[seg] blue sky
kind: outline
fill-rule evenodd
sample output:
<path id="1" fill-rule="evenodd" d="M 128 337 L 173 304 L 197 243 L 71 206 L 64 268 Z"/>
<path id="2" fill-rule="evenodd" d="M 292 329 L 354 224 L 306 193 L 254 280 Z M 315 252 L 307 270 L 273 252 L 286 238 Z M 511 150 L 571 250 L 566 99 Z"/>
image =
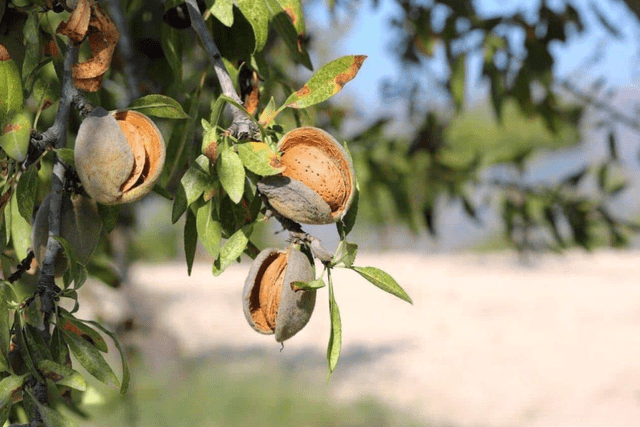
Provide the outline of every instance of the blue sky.
<path id="1" fill-rule="evenodd" d="M 640 75 L 640 49 L 638 24 L 621 0 L 572 0 L 572 4 L 579 10 L 589 12 L 584 14 L 586 31 L 572 37 L 567 45 L 554 47 L 553 52 L 556 59 L 555 74 L 561 76 L 574 78 L 577 83 L 585 84 L 602 76 L 606 77 L 609 88 L 623 88 L 631 86 L 638 82 Z M 340 15 L 338 20 L 345 20 L 350 23 L 347 33 L 339 36 L 332 35 L 338 43 L 333 50 L 335 57 L 350 54 L 366 54 L 368 58 L 356 79 L 345 88 L 343 96 L 358 100 L 360 105 L 382 108 L 379 93 L 380 82 L 386 77 L 392 79 L 402 74 L 401 70 L 390 51 L 391 34 L 388 23 L 389 18 L 398 8 L 393 0 L 379 0 L 379 8 L 373 8 L 369 0 L 361 0 L 361 5 L 354 13 Z M 525 0 L 478 0 L 476 4 L 481 15 L 490 16 L 500 13 L 520 11 L 526 14 L 536 10 L 538 3 Z M 321 29 L 320 37 L 336 31 L 324 2 L 316 0 L 306 9 L 307 21 L 311 21 Z M 484 96 L 485 92 L 482 82 L 478 80 L 480 63 L 480 58 L 472 58 L 468 64 L 468 76 L 470 80 L 467 96 L 470 101 Z M 625 37 L 621 40 L 614 39 L 597 21 L 589 6 L 593 1 L 612 23 L 616 24 Z M 596 46 L 601 46 L 604 57 L 597 66 L 586 69 L 581 65 L 595 50 Z M 446 67 L 436 62 L 433 66 L 437 72 L 446 72 Z M 549 0 L 550 7 L 556 7 L 564 2 Z M 316 69 L 323 64 L 315 62 Z"/>

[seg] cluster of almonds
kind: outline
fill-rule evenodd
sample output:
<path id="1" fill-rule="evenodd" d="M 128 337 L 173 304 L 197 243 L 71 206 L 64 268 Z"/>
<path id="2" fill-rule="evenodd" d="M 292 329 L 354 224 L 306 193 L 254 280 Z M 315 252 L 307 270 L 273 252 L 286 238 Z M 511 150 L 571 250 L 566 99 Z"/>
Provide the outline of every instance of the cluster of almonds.
<path id="1" fill-rule="evenodd" d="M 63 196 L 60 235 L 68 241 L 79 262 L 87 263 L 98 241 L 101 230 L 101 223 L 95 202 L 110 205 L 136 201 L 150 192 L 160 176 L 165 159 L 165 147 L 162 135 L 154 123 L 146 115 L 133 111 L 121 111 L 110 113 L 98 107 L 81 123 L 75 143 L 75 167 L 85 190 L 91 199 L 81 195 Z M 329 134 L 319 128 L 303 127 L 288 132 L 280 141 L 277 148 L 280 155 L 272 160 L 272 166 L 283 169 L 280 174 L 262 178 L 257 188 L 266 198 L 271 208 L 282 216 L 298 223 L 315 224 L 327 224 L 342 220 L 355 195 L 355 178 L 352 163 L 344 148 Z M 289 339 L 307 324 L 315 306 L 315 290 L 304 290 L 296 287 L 293 282 L 307 282 L 314 279 L 313 261 L 294 244 L 286 250 L 266 248 L 254 260 L 243 290 L 243 309 L 249 324 L 257 331 L 264 334 L 274 334 L 278 343 Z M 49 201 L 47 196 L 36 216 L 33 239 L 37 260 L 42 264 L 47 245 Z M 55 276 L 61 276 L 67 268 L 67 261 L 61 253 L 56 260 Z"/>
<path id="2" fill-rule="evenodd" d="M 270 206 L 282 216 L 299 223 L 314 224 L 328 224 L 341 220 L 347 212 L 355 193 L 355 178 L 352 163 L 344 148 L 330 135 L 321 129 L 310 127 L 303 127 L 288 132 L 278 143 L 279 158 L 273 159 L 272 166 L 284 169 L 280 174 L 263 178 L 258 184 L 258 189 L 268 200 Z M 264 249 L 254 260 L 243 290 L 243 309 L 248 322 L 257 331 L 264 334 L 275 334 L 276 341 L 281 342 L 293 336 L 307 324 L 315 307 L 316 291 L 297 288 L 293 282 L 307 282 L 314 279 L 314 269 L 309 258 L 296 245 L 291 245 L 285 252 L 274 248 Z"/>

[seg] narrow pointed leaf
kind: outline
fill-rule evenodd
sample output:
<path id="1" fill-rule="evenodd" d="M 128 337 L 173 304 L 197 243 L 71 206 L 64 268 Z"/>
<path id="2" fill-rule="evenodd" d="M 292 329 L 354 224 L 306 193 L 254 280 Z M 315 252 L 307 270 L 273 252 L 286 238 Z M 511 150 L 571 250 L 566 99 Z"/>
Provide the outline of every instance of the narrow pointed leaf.
<path id="1" fill-rule="evenodd" d="M 292 286 L 293 286 L 300 289 L 309 290 L 316 290 L 325 287 L 326 285 L 322 278 L 320 278 L 315 280 L 307 282 L 302 282 L 298 281 L 292 282 Z"/>
<path id="2" fill-rule="evenodd" d="M 296 61 L 300 63 L 310 70 L 312 69 L 311 61 L 308 53 L 303 43 L 305 34 L 305 23 L 300 2 L 295 0 L 267 0 L 267 4 L 271 12 L 272 25 L 284 41 Z"/>
<path id="3" fill-rule="evenodd" d="M 14 193 L 11 197 L 10 205 L 11 219 L 11 237 L 17 257 L 21 260 L 26 258 L 28 250 L 31 245 L 31 225 L 21 216 L 18 206 L 17 195 Z"/>
<path id="4" fill-rule="evenodd" d="M 6 49 L 0 48 L 4 51 L 0 53 L 0 101 L 0 124 L 4 125 L 6 119 L 22 109 L 23 101 L 23 97 L 22 84 L 18 68 L 14 60 L 10 58 Z"/>
<path id="5" fill-rule="evenodd" d="M 59 412 L 44 405 L 37 401 L 33 395 L 27 390 L 24 397 L 26 402 L 27 399 L 31 405 L 35 405 L 39 414 L 43 422 L 46 427 L 76 427 L 76 425 L 73 421 L 59 413 Z"/>
<path id="6" fill-rule="evenodd" d="M 345 84 L 352 80 L 357 74 L 366 58 L 363 54 L 353 56 L 344 56 L 329 63 L 320 68 L 303 87 L 289 96 L 285 102 L 285 106 L 293 108 L 305 108 L 318 103 L 325 101 L 330 98 L 341 90 Z"/>
<path id="7" fill-rule="evenodd" d="M 213 266 L 213 274 L 216 276 L 220 275 L 229 265 L 241 256 L 248 244 L 252 231 L 252 223 L 238 230 L 226 241 L 220 252 L 220 256 Z"/>
<path id="8" fill-rule="evenodd" d="M 65 338 L 71 352 L 83 367 L 93 376 L 100 381 L 108 385 L 112 385 L 120 388 L 120 384 L 115 374 L 102 355 L 94 346 L 84 339 L 73 333 L 63 330 Z"/>
<path id="9" fill-rule="evenodd" d="M 184 230 L 183 241 L 188 271 L 188 275 L 192 274 L 191 273 L 196 251 L 198 235 L 197 228 L 197 224 L 196 217 L 190 208 L 187 213 Z"/>
<path id="10" fill-rule="evenodd" d="M 330 336 L 327 351 L 327 358 L 329 374 L 333 372 L 337 364 L 340 355 L 342 340 L 341 319 L 338 306 L 335 300 L 332 282 L 330 278 L 329 283 L 329 305 L 331 326 L 330 331 Z"/>
<path id="11" fill-rule="evenodd" d="M 127 391 L 130 381 L 130 372 L 126 358 L 125 353 L 119 341 L 116 337 L 114 333 L 108 330 L 95 321 L 85 321 L 88 323 L 99 329 L 104 333 L 110 337 L 117 349 L 121 358 L 123 374 L 120 391 L 122 395 Z"/>
<path id="12" fill-rule="evenodd" d="M 9 295 L 9 291 L 8 286 L 4 284 L 0 284 L 0 356 L 2 359 L 0 362 L 0 367 L 6 370 L 7 368 L 8 355 L 10 343 L 9 304 L 8 303 L 11 299 Z"/>
<path id="13" fill-rule="evenodd" d="M 60 309 L 62 316 L 60 323 L 60 328 L 66 333 L 70 333 L 88 342 L 102 352 L 108 353 L 108 347 L 105 340 L 97 331 L 86 325 L 81 321 L 72 316 L 69 312 L 63 309 Z"/>
<path id="14" fill-rule="evenodd" d="M 196 223 L 198 235 L 204 247 L 207 251 L 214 259 L 218 257 L 220 251 L 221 235 L 221 223 L 215 217 L 214 205 L 212 201 L 209 201 L 199 208 L 196 215 Z"/>
<path id="15" fill-rule="evenodd" d="M 172 213 L 172 222 L 175 223 L 182 215 L 186 211 L 187 207 L 197 200 L 201 196 L 205 189 L 209 180 L 211 179 L 207 170 L 209 162 L 205 156 L 201 155 L 196 160 L 190 167 L 181 179 L 180 184 L 176 193 L 176 197 L 174 201 Z"/>
<path id="16" fill-rule="evenodd" d="M 186 119 L 190 117 L 185 112 L 180 103 L 169 97 L 164 95 L 152 94 L 153 95 L 148 95 L 133 101 L 127 109 L 134 110 L 144 114 L 163 118 L 178 119 Z"/>
<path id="17" fill-rule="evenodd" d="M 86 382 L 80 373 L 69 367 L 50 360 L 42 360 L 37 363 L 37 366 L 43 376 L 51 380 L 56 384 L 66 386 L 77 390 L 84 391 L 86 390 Z"/>
<path id="18" fill-rule="evenodd" d="M 389 293 L 403 300 L 412 304 L 413 303 L 410 297 L 390 275 L 380 269 L 373 267 L 358 267 L 354 266 L 350 268 L 357 272 L 372 284 Z"/>

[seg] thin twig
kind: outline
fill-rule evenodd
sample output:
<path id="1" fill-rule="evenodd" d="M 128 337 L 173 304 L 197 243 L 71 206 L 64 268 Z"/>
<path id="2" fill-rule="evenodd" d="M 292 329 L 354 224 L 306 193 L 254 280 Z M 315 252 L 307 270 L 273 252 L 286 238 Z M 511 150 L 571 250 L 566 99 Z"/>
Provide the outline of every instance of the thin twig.
<path id="1" fill-rule="evenodd" d="M 195 0 L 185 0 L 189 13 L 192 27 L 202 42 L 203 46 L 209 57 L 217 76 L 224 94 L 238 103 L 242 105 L 242 101 L 236 92 L 230 76 L 224 64 L 220 53 L 211 35 L 208 30 Z M 233 135 L 239 138 L 245 138 L 256 133 L 251 120 L 239 109 L 231 104 L 231 109 L 233 116 L 233 122 L 230 129 Z"/>

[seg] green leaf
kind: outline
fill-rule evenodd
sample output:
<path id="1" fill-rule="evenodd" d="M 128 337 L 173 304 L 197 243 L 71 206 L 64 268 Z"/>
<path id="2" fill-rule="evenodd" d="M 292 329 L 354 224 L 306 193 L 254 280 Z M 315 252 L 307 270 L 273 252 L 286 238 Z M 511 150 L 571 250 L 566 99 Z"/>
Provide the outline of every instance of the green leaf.
<path id="1" fill-rule="evenodd" d="M 274 168 L 270 163 L 272 159 L 276 157 L 276 154 L 266 143 L 247 141 L 236 145 L 238 153 L 243 165 L 249 170 L 257 175 L 264 176 L 274 175 L 280 173 L 283 168 Z"/>
<path id="2" fill-rule="evenodd" d="M 252 224 L 249 224 L 236 231 L 225 243 L 220 252 L 220 256 L 213 265 L 213 272 L 214 276 L 218 276 L 234 261 L 241 256 L 247 246 L 251 234 L 253 229 Z"/>
<path id="3" fill-rule="evenodd" d="M 126 360 L 125 353 L 119 341 L 116 337 L 114 333 L 108 330 L 95 321 L 85 321 L 94 326 L 110 337 L 117 349 L 119 353 L 121 359 L 123 376 L 120 391 L 121 395 L 122 394 L 126 393 L 130 382 L 130 371 Z"/>
<path id="4" fill-rule="evenodd" d="M 72 281 L 78 282 L 79 275 L 79 271 L 78 262 L 75 256 L 75 254 L 71 245 L 66 239 L 60 236 L 53 236 L 61 245 L 64 252 L 65 256 L 68 261 L 68 271 L 64 273 L 66 276 L 68 272 L 69 279 L 66 284 L 67 286 Z"/>
<path id="5" fill-rule="evenodd" d="M 86 382 L 80 373 L 69 367 L 50 360 L 41 360 L 36 364 L 43 376 L 51 380 L 56 384 L 66 386 L 77 390 L 84 391 L 86 390 Z"/>
<path id="6" fill-rule="evenodd" d="M 97 205 L 99 214 L 100 214 L 103 224 L 103 229 L 107 234 L 111 232 L 116 226 L 120 210 L 120 205 L 104 205 L 98 203 Z"/>
<path id="7" fill-rule="evenodd" d="M 294 108 L 305 108 L 318 103 L 325 101 L 330 98 L 341 90 L 345 84 L 352 80 L 357 74 L 366 58 L 364 55 L 352 55 L 339 58 L 325 65 L 321 68 L 304 84 L 302 88 L 290 95 L 285 102 L 285 105 L 279 109 L 281 111 L 284 106 Z"/>
<path id="8" fill-rule="evenodd" d="M 108 348 L 106 342 L 100 333 L 88 326 L 65 310 L 60 308 L 60 311 L 62 318 L 60 327 L 65 334 L 71 333 L 92 345 L 102 352 L 108 353 Z"/>
<path id="9" fill-rule="evenodd" d="M 271 12 L 272 25 L 284 41 L 287 47 L 293 55 L 294 59 L 310 70 L 313 69 L 309 55 L 303 43 L 305 32 L 305 23 L 300 2 L 296 0 L 267 0 L 267 4 Z"/>
<path id="10" fill-rule="evenodd" d="M 329 306 L 331 326 L 330 331 L 330 336 L 327 351 L 327 358 L 329 374 L 333 372 L 337 364 L 341 352 L 342 336 L 341 318 L 338 306 L 335 300 L 333 286 L 329 270 Z"/>
<path id="11" fill-rule="evenodd" d="M 255 39 L 254 53 L 260 51 L 264 48 L 268 34 L 269 12 L 264 1 L 265 0 L 237 0 L 237 6 L 249 22 L 253 30 Z"/>
<path id="12" fill-rule="evenodd" d="M 451 73 L 449 81 L 450 91 L 457 111 L 459 112 L 463 107 L 465 99 L 465 89 L 466 67 L 466 54 L 462 53 L 453 59 L 450 65 L 451 69 Z"/>
<path id="13" fill-rule="evenodd" d="M 175 223 L 182 215 L 186 211 L 187 207 L 197 200 L 203 193 L 208 182 L 211 178 L 207 171 L 209 162 L 205 156 L 200 155 L 187 171 L 181 179 L 179 188 L 178 188 L 173 206 L 172 217 L 172 222 Z"/>
<path id="14" fill-rule="evenodd" d="M 23 113 L 18 113 L 8 118 L 1 125 L 0 147 L 6 152 L 8 156 L 20 162 L 25 160 L 30 139 L 31 126 L 31 122 L 27 115 Z"/>
<path id="15" fill-rule="evenodd" d="M 183 240 L 186 260 L 187 264 L 188 271 L 188 275 L 192 274 L 191 273 L 196 251 L 198 237 L 196 216 L 191 210 L 187 210 L 187 214 L 185 223 Z"/>
<path id="16" fill-rule="evenodd" d="M 46 427 L 76 427 L 75 423 L 55 410 L 48 407 L 44 405 L 37 401 L 30 391 L 26 390 L 24 397 L 26 401 L 35 406 L 43 421 Z"/>
<path id="17" fill-rule="evenodd" d="M 199 238 L 206 250 L 214 259 L 218 257 L 220 251 L 221 233 L 221 226 L 220 221 L 217 220 L 215 211 L 213 201 L 209 201 L 199 208 L 196 215 L 196 224 Z"/>
<path id="18" fill-rule="evenodd" d="M 0 380 L 0 411 L 2 411 L 6 408 L 11 406 L 13 399 L 21 389 L 28 374 L 18 376 L 12 375 L 7 377 Z"/>
<path id="19" fill-rule="evenodd" d="M 238 154 L 230 150 L 225 150 L 221 152 L 216 164 L 216 169 L 222 186 L 228 194 L 231 199 L 234 203 L 239 203 L 244 192 L 245 180 L 245 172 L 243 164 Z"/>
<path id="20" fill-rule="evenodd" d="M 180 31 L 168 25 L 161 25 L 161 43 L 162 49 L 175 77 L 178 82 L 182 82 L 182 58 L 184 42 Z"/>
<path id="21" fill-rule="evenodd" d="M 275 101 L 273 97 L 271 97 L 270 101 L 260 115 L 259 119 L 259 123 L 263 126 L 268 126 L 278 113 L 275 106 Z"/>
<path id="22" fill-rule="evenodd" d="M 22 217 L 27 221 L 32 221 L 34 207 L 38 184 L 38 172 L 35 164 L 29 167 L 25 172 L 23 172 L 18 182 L 16 193 L 18 209 Z"/>
<path id="23" fill-rule="evenodd" d="M 228 27 L 232 26 L 234 21 L 233 16 L 233 0 L 215 0 L 214 4 L 210 8 L 209 10 L 213 16 L 214 16 L 223 24 Z"/>
<path id="24" fill-rule="evenodd" d="M 54 329 L 52 334 L 51 345 L 51 351 L 53 360 L 59 364 L 66 364 L 69 360 L 69 350 L 64 338 L 62 331 L 60 327 L 56 325 Z"/>
<path id="25" fill-rule="evenodd" d="M 35 366 L 35 363 L 32 356 L 31 352 L 28 347 L 23 328 L 23 322 L 21 322 L 19 310 L 16 310 L 14 316 L 15 333 L 15 337 L 16 343 L 23 361 L 25 368 L 34 376 L 39 380 L 42 381 L 41 377 Z"/>
<path id="26" fill-rule="evenodd" d="M 54 149 L 59 159 L 64 163 L 73 168 L 75 167 L 74 150 L 69 148 L 57 148 L 59 149 Z"/>
<path id="27" fill-rule="evenodd" d="M 100 381 L 108 385 L 112 385 L 120 388 L 120 384 L 115 374 L 99 351 L 85 339 L 80 337 L 76 334 L 63 329 L 65 340 L 69 347 L 72 353 L 82 366 L 93 376 Z"/>
<path id="28" fill-rule="evenodd" d="M 16 254 L 19 260 L 26 258 L 28 250 L 31 245 L 31 227 L 27 221 L 22 216 L 19 211 L 17 198 L 15 192 L 11 197 L 10 205 L 11 219 L 11 237 Z"/>
<path id="29" fill-rule="evenodd" d="M 413 303 L 410 297 L 390 275 L 380 269 L 373 267 L 358 267 L 354 266 L 350 268 L 357 272 L 368 281 L 379 288 L 413 305 Z"/>
<path id="30" fill-rule="evenodd" d="M 9 306 L 9 301 L 11 300 L 9 288 L 6 284 L 2 283 L 0 286 L 0 356 L 2 359 L 1 363 L 3 370 L 7 370 L 7 365 L 10 342 Z"/>
<path id="31" fill-rule="evenodd" d="M 185 119 L 190 118 L 183 109 L 180 103 L 169 97 L 164 95 L 152 94 L 153 95 L 148 95 L 133 101 L 127 109 L 136 110 L 144 114 L 162 118 L 177 119 Z"/>
<path id="32" fill-rule="evenodd" d="M 314 290 L 322 288 L 326 286 L 322 278 L 321 278 L 307 282 L 296 281 L 291 283 L 291 284 L 297 288 L 307 290 Z"/>
<path id="33" fill-rule="evenodd" d="M 348 268 L 352 266 L 357 254 L 358 248 L 357 244 L 347 242 L 346 240 L 342 240 L 339 245 L 339 249 L 330 264 L 332 267 L 341 264 Z"/>
<path id="34" fill-rule="evenodd" d="M 23 330 L 28 349 L 33 359 L 36 366 L 41 360 L 52 359 L 52 356 L 48 345 L 35 327 L 27 323 Z"/>
<path id="35" fill-rule="evenodd" d="M 27 81 L 33 71 L 37 68 L 40 57 L 39 36 L 38 38 L 39 27 L 38 23 L 39 19 L 36 11 L 32 9 L 29 14 L 23 30 L 25 49 L 25 54 L 22 66 L 22 77 L 23 83 Z"/>
<path id="36" fill-rule="evenodd" d="M 6 119 L 10 118 L 14 114 L 22 110 L 23 98 L 22 85 L 18 68 L 14 60 L 11 59 L 0 62 L 0 124 L 4 125 Z"/>

